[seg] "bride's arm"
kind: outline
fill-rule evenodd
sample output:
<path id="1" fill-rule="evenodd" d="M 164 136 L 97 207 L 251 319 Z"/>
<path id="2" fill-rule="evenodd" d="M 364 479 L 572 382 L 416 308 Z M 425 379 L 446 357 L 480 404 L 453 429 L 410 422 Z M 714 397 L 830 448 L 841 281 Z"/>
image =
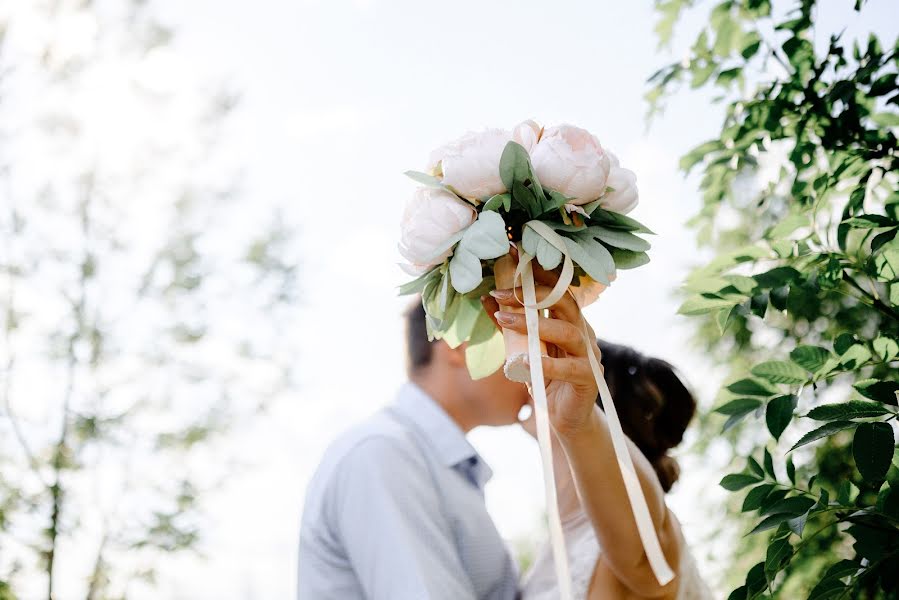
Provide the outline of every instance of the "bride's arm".
<path id="1" fill-rule="evenodd" d="M 586 348 L 577 326 L 582 317 L 576 302 L 567 295 L 549 309 L 551 318 L 540 318 L 539 332 L 542 340 L 563 350 L 557 357 L 544 357 L 542 361 L 546 380 L 548 401 L 553 428 L 565 453 L 583 508 L 590 518 L 603 550 L 601 569 L 607 567 L 627 590 L 642 597 L 658 597 L 673 596 L 677 588 L 677 579 L 664 586 L 659 585 L 650 567 L 640 539 L 614 452 L 605 415 L 595 407 L 597 388 L 586 354 Z M 677 567 L 681 549 L 679 531 L 664 502 L 664 493 L 650 464 L 635 446 L 629 442 L 630 453 L 663 551 L 670 565 Z M 496 314 L 501 326 L 526 333 L 525 315 L 505 312 Z M 510 289 L 493 293 L 500 304 L 518 304 Z M 538 286 L 538 301 L 549 294 L 550 287 Z M 589 340 L 597 339 L 591 329 Z"/>
<path id="2" fill-rule="evenodd" d="M 664 586 L 659 585 L 650 567 L 642 545 L 614 452 L 605 415 L 597 409 L 582 429 L 559 432 L 559 439 L 567 457 L 584 510 L 590 518 L 602 549 L 601 559 L 593 581 L 607 579 L 608 571 L 630 591 L 642 597 L 658 597 L 673 596 L 677 589 L 677 579 Z M 677 523 L 664 503 L 664 493 L 652 467 L 635 445 L 628 441 L 630 452 L 662 550 L 671 566 L 676 570 L 680 557 L 682 539 Z"/>

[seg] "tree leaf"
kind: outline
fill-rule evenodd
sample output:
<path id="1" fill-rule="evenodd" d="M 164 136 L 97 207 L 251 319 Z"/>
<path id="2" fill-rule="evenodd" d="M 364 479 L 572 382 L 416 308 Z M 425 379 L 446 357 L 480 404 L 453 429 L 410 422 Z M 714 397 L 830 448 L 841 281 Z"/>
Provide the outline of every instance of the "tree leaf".
<path id="1" fill-rule="evenodd" d="M 802 345 L 796 347 L 790 354 L 791 360 L 808 371 L 814 373 L 820 369 L 826 362 L 831 357 L 831 353 L 826 349 L 818 346 Z"/>
<path id="2" fill-rule="evenodd" d="M 729 309 L 741 302 L 738 300 L 726 299 L 710 294 L 703 294 L 688 299 L 679 307 L 678 314 L 692 316 L 704 314 L 721 309 Z"/>
<path id="3" fill-rule="evenodd" d="M 852 385 L 862 396 L 882 403 L 896 405 L 899 398 L 896 393 L 899 393 L 899 382 L 895 381 L 882 381 L 874 379 L 861 380 Z"/>
<path id="4" fill-rule="evenodd" d="M 813 430 L 803 436 L 790 448 L 790 452 L 809 443 L 834 434 L 840 431 L 858 426 L 857 422 L 841 420 L 835 420 Z"/>
<path id="5" fill-rule="evenodd" d="M 875 417 L 889 414 L 890 411 L 883 405 L 878 403 L 858 400 L 853 400 L 847 402 L 832 404 L 821 405 L 814 408 L 808 412 L 805 416 L 812 419 L 821 421 L 840 420 L 849 420 L 859 418 Z"/>
<path id="6" fill-rule="evenodd" d="M 773 383 L 784 383 L 791 384 L 802 383 L 808 380 L 808 375 L 804 369 L 794 363 L 785 361 L 767 361 L 754 366 L 751 370 L 752 374 L 765 379 Z"/>
<path id="7" fill-rule="evenodd" d="M 864 479 L 869 482 L 882 482 L 885 478 L 893 456 L 895 445 L 893 429 L 888 423 L 878 422 L 860 424 L 855 432 L 852 449 L 857 468 Z"/>
<path id="8" fill-rule="evenodd" d="M 747 494 L 744 500 L 741 510 L 743 512 L 753 511 L 759 509 L 764 499 L 774 488 L 774 484 L 762 484 L 751 489 Z"/>
<path id="9" fill-rule="evenodd" d="M 731 392 L 738 395 L 759 396 L 767 397 L 776 394 L 777 390 L 768 383 L 758 379 L 744 378 L 728 385 L 726 389 Z"/>
<path id="10" fill-rule="evenodd" d="M 714 412 L 727 415 L 741 414 L 745 414 L 761 406 L 762 402 L 761 400 L 754 398 L 739 398 L 726 403 L 718 408 L 714 409 Z"/>
<path id="11" fill-rule="evenodd" d="M 791 420 L 798 401 L 797 397 L 793 395 L 786 395 L 777 397 L 770 401 L 766 408 L 766 423 L 769 431 L 774 439 L 778 440 L 783 432 L 789 424 Z"/>
<path id="12" fill-rule="evenodd" d="M 720 481 L 719 485 L 725 489 L 731 491 L 737 491 L 746 487 L 760 482 L 761 478 L 752 474 L 741 473 L 739 474 L 728 474 Z"/>

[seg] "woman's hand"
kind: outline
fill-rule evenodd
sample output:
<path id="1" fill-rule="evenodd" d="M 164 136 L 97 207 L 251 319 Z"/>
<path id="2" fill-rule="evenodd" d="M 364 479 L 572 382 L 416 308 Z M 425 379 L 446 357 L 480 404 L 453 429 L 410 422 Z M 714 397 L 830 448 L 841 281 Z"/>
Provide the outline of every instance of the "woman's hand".
<path id="1" fill-rule="evenodd" d="M 549 308 L 549 318 L 538 317 L 539 338 L 546 343 L 549 356 L 544 356 L 542 360 L 550 420 L 556 433 L 562 437 L 570 437 L 596 425 L 594 410 L 598 390 L 587 354 L 587 350 L 580 328 L 582 313 L 574 298 L 566 293 L 558 302 Z M 523 298 L 522 288 L 491 291 L 491 297 L 481 298 L 485 308 L 499 326 L 526 334 L 527 330 L 525 314 L 498 311 L 500 306 L 523 306 L 516 297 Z M 533 262 L 537 301 L 544 299 L 551 291 L 558 278 L 556 273 L 544 270 Z M 588 336 L 598 360 L 600 354 L 592 328 L 587 324 Z"/>

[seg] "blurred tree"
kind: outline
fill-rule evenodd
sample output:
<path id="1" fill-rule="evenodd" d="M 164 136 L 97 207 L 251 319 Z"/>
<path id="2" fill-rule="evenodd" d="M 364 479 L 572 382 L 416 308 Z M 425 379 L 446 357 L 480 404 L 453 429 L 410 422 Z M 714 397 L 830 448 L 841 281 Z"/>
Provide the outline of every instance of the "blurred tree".
<path id="1" fill-rule="evenodd" d="M 219 434 L 257 414 L 266 401 L 292 383 L 288 308 L 295 300 L 295 279 L 291 230 L 269 203 L 240 203 L 238 162 L 222 142 L 237 98 L 196 78 L 173 47 L 173 32 L 154 17 L 152 4 L 144 0 L 22 2 L 0 7 L 0 598 L 125 598 L 139 586 L 152 584 L 162 555 L 195 547 L 203 528 L 201 497 L 230 474 L 231 461 Z"/>
<path id="2" fill-rule="evenodd" d="M 720 484 L 728 490 L 747 492 L 730 507 L 730 518 L 752 532 L 734 548 L 731 598 L 895 598 L 899 590 L 899 474 L 895 459 L 895 424 L 899 409 L 899 208 L 897 157 L 899 39 L 850 40 L 816 26 L 816 1 L 730 0 L 711 4 L 709 18 L 682 61 L 664 67 L 651 77 L 651 113 L 683 82 L 695 89 L 712 88 L 727 112 L 719 137 L 701 144 L 681 159 L 684 171 L 702 170 L 703 207 L 692 223 L 713 259 L 692 272 L 681 313 L 698 316 L 697 341 L 730 368 L 732 377 L 715 412 L 726 420 L 703 418 L 705 439 L 725 438 L 746 469 L 726 476 Z M 658 30 L 662 44 L 669 42 L 680 15 L 701 3 L 688 0 L 657 0 Z M 864 16 L 864 0 L 846 4 Z"/>

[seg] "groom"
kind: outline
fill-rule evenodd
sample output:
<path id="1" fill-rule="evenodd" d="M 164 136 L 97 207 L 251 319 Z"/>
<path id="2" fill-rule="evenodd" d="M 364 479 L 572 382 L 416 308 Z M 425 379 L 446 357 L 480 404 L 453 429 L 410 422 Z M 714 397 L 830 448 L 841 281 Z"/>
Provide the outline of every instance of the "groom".
<path id="1" fill-rule="evenodd" d="M 510 600 L 518 597 L 518 571 L 487 512 L 482 491 L 492 472 L 466 439 L 465 433 L 480 425 L 498 426 L 516 423 L 518 412 L 530 400 L 524 385 L 508 381 L 500 370 L 485 379 L 473 381 L 468 374 L 463 347 L 452 349 L 442 341 L 428 342 L 424 313 L 420 300 L 405 313 L 409 380 L 401 387 L 394 403 L 340 437 L 328 448 L 308 488 L 302 520 L 299 553 L 298 600 L 476 600 Z"/>

